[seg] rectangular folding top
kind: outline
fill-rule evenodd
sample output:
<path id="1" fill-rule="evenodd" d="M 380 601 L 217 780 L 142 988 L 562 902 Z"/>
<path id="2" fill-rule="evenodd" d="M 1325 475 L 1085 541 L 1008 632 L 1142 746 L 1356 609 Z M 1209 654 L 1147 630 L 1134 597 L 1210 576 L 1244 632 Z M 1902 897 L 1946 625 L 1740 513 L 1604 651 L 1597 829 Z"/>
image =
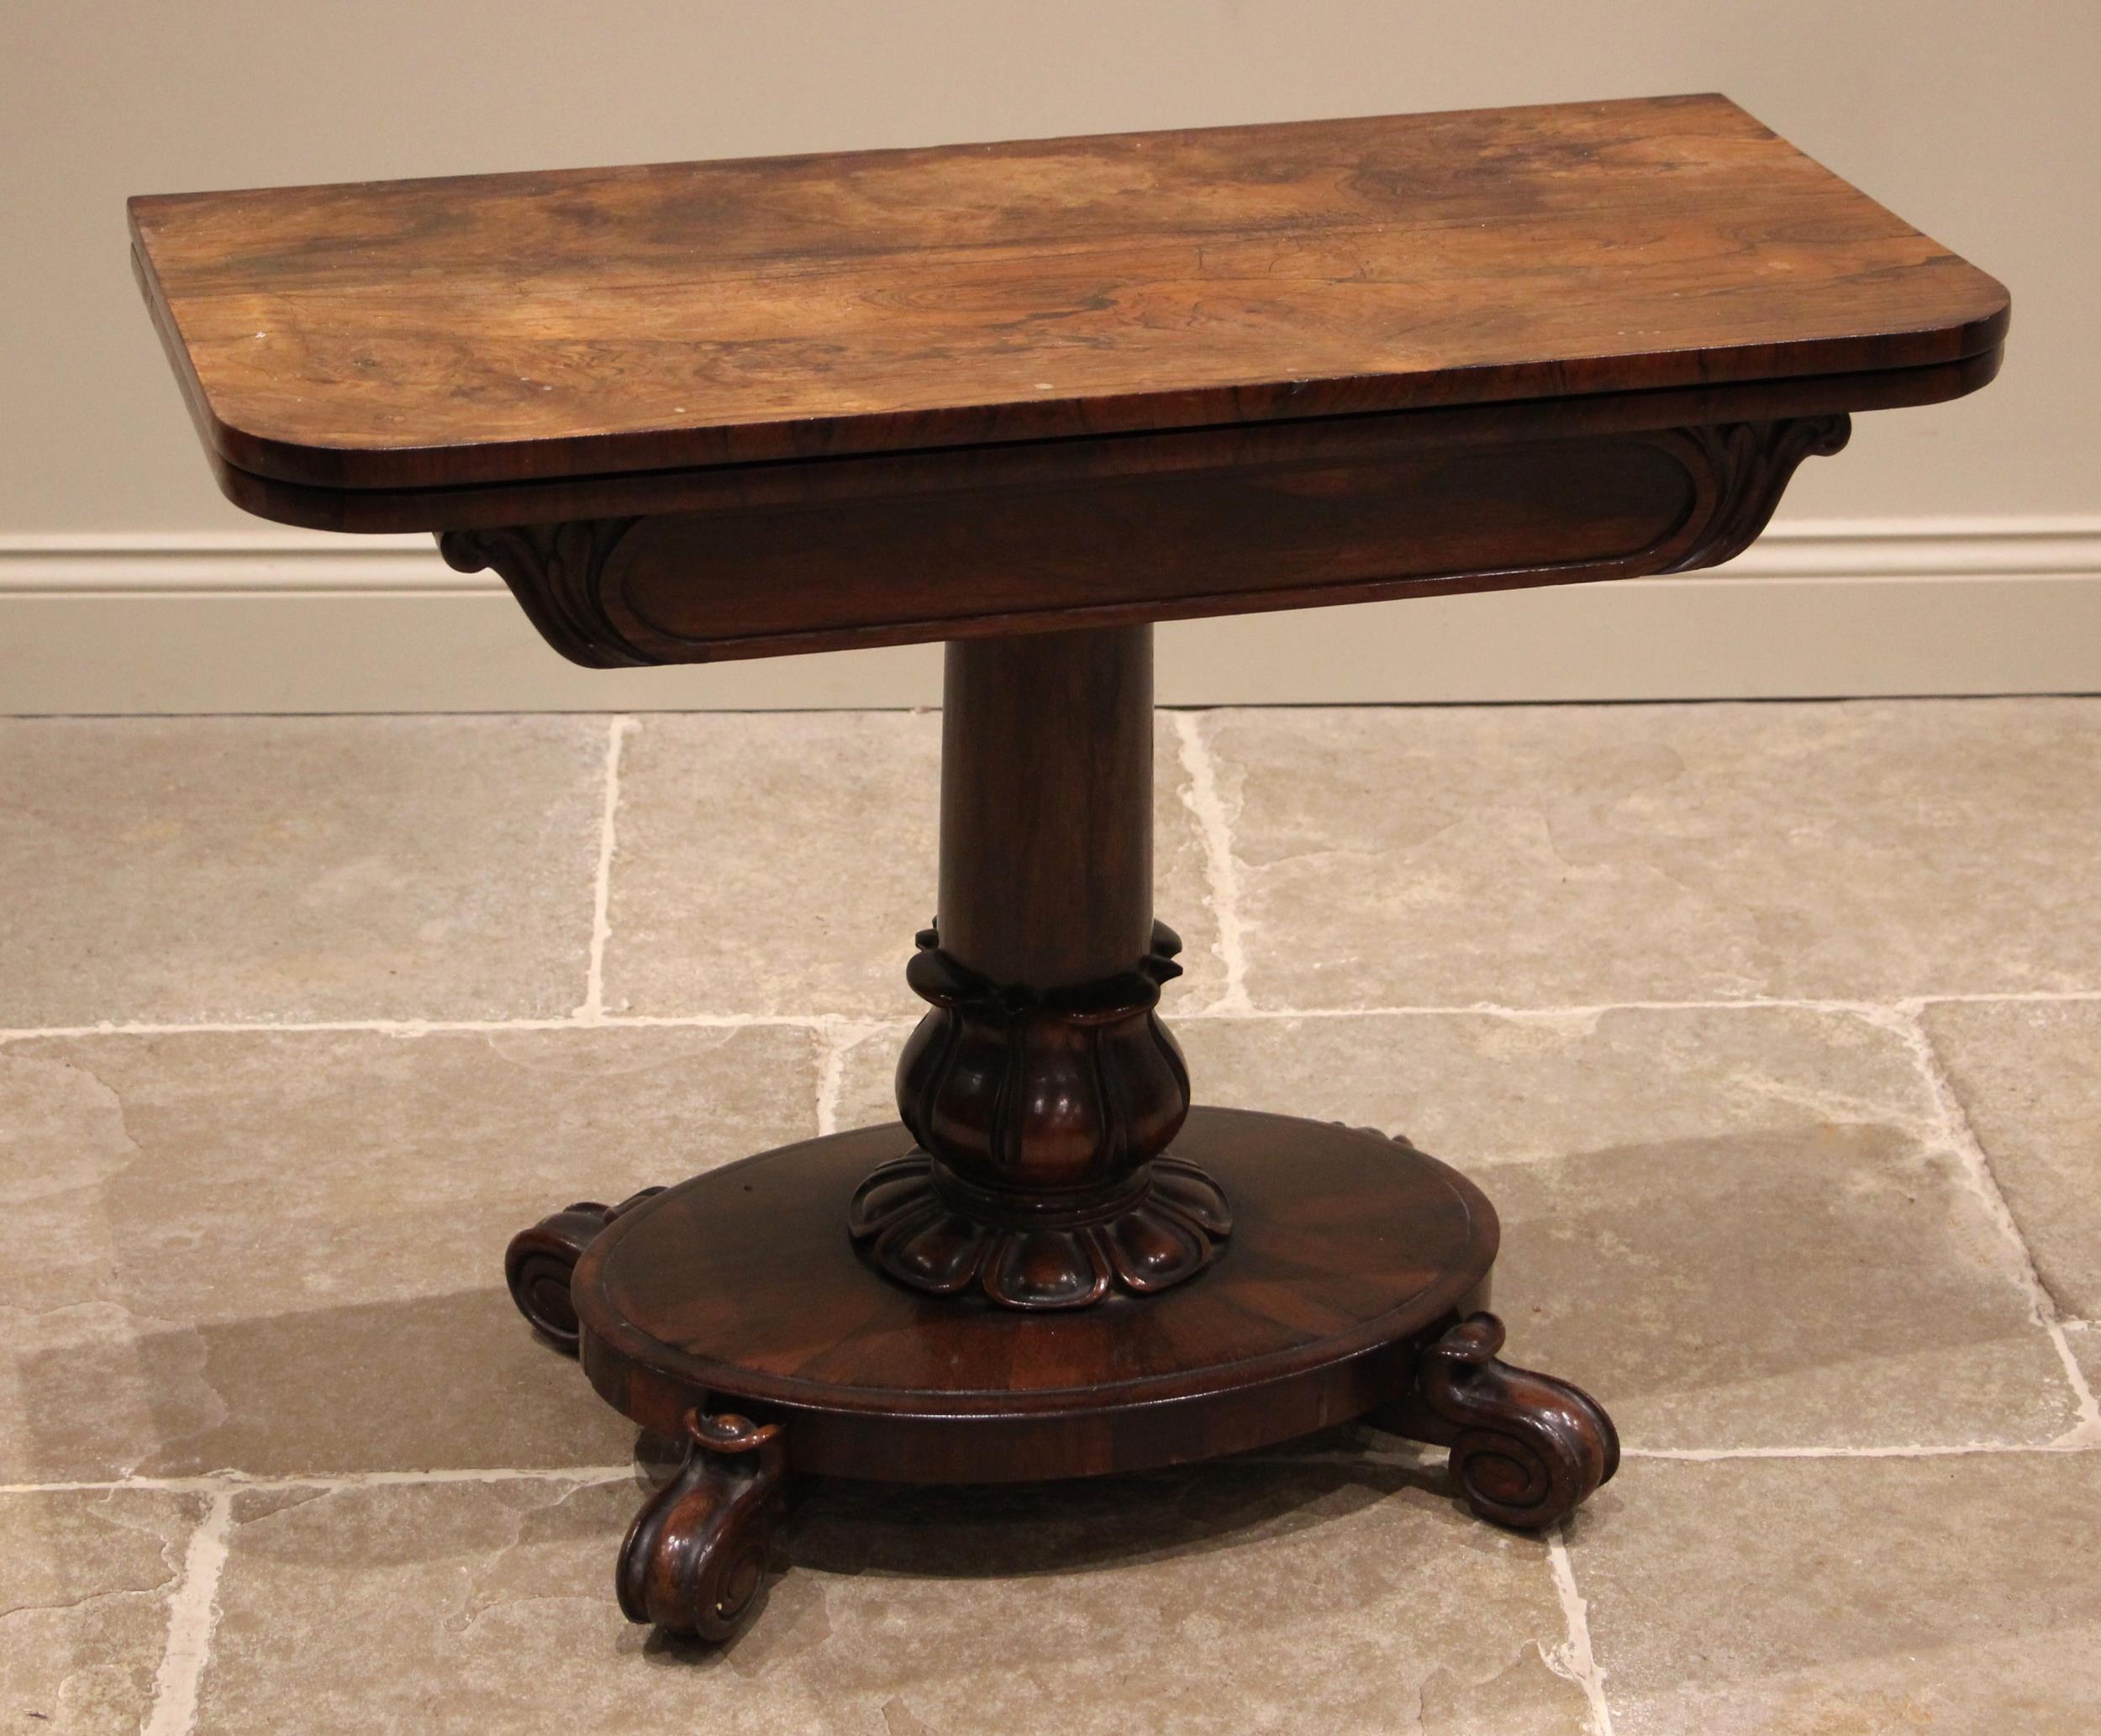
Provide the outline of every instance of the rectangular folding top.
<path id="1" fill-rule="evenodd" d="M 139 271 L 203 434 L 222 469 L 323 491 L 451 489 L 737 464 L 1940 367 L 1994 350 L 2006 326 L 2006 292 L 1715 95 L 901 150 L 144 197 L 130 205 Z"/>

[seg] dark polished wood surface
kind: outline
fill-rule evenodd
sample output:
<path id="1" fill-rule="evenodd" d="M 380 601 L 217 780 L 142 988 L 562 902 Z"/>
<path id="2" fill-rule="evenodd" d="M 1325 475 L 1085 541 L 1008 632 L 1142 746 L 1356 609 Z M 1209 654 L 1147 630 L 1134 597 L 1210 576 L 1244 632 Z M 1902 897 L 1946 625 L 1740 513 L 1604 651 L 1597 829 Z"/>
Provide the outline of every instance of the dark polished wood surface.
<path id="1" fill-rule="evenodd" d="M 1844 444 L 1843 413 L 1617 429 L 1593 425 L 1611 400 L 1582 401 L 1593 424 L 1567 434 L 1529 435 L 1506 416 L 1498 436 L 1422 425 L 1454 413 L 1345 418 L 1112 442 L 1091 471 L 1077 440 L 1056 451 L 1008 449 L 1007 475 L 945 454 L 783 467 L 768 478 L 765 503 L 441 534 L 440 546 L 455 569 L 497 571 L 552 645 L 587 666 L 703 661 L 941 639 L 951 640 L 1393 597 L 1630 577 L 1708 566 L 1736 554 L 1762 529 L 1799 460 Z"/>
<path id="2" fill-rule="evenodd" d="M 997 981 L 1041 990 L 1087 984 L 1133 968 L 1153 944 L 1153 633 L 1142 626 L 951 644 L 945 655 L 938 907 L 941 945 L 964 969 Z"/>
<path id="3" fill-rule="evenodd" d="M 587 1249 L 573 1283 L 586 1371 L 607 1400 L 642 1424 L 677 1439 L 687 1409 L 706 1404 L 787 1423 L 789 1456 L 798 1469 L 899 1480 L 995 1481 L 1100 1473 L 1196 1458 L 1282 1439 L 1384 1405 L 1406 1385 L 1399 1348 L 1479 1297 L 1498 1244 L 1495 1214 L 1478 1190 L 1454 1170 L 1377 1134 L 1250 1111 L 1196 1109 L 1174 1149 L 1218 1176 L 1234 1198 L 1237 1219 L 1230 1249 L 1200 1280 L 1144 1300 L 1115 1299 L 1077 1313 L 1029 1314 L 919 1294 L 871 1273 L 844 1233 L 840 1203 L 871 1166 L 913 1150 L 911 1135 L 894 1123 L 810 1141 L 703 1174 L 627 1210 Z"/>
<path id="4" fill-rule="evenodd" d="M 321 489 L 422 489 L 1942 366 L 1992 350 L 2005 331 L 2004 290 L 1714 95 L 903 150 L 141 197 L 130 208 L 140 276 L 208 446 L 234 471 Z"/>

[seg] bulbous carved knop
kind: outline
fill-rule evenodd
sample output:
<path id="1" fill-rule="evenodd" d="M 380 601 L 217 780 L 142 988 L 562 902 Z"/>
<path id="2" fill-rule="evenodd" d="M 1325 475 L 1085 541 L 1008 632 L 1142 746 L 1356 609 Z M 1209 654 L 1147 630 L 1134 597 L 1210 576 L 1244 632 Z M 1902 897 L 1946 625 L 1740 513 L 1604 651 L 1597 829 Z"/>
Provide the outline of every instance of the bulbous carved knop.
<path id="1" fill-rule="evenodd" d="M 940 1297 L 976 1291 L 998 1305 L 1028 1310 L 1085 1307 L 1118 1289 L 1142 1296 L 1172 1286 L 1205 1268 L 1231 1230 L 1224 1192 L 1197 1166 L 1164 1155 L 1187 1116 L 1190 1084 L 1180 1050 L 1156 1013 L 1161 985 L 1177 974 L 1178 936 L 1156 923 L 1152 950 L 1130 971 L 1098 982 L 1043 992 L 989 982 L 940 950 L 936 930 L 923 931 L 907 977 L 933 1007 L 906 1044 L 897 1075 L 898 1109 L 919 1150 L 878 1169 L 860 1187 L 849 1210 L 849 1230 L 882 1271 L 902 1284 Z"/>

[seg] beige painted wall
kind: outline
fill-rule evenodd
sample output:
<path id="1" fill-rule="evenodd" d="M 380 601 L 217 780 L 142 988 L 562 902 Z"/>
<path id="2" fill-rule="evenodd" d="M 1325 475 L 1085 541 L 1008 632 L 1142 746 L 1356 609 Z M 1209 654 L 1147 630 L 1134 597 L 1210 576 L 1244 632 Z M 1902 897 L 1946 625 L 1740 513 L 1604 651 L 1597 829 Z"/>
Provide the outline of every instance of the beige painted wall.
<path id="1" fill-rule="evenodd" d="M 1809 467 L 1785 509 L 1795 519 L 2090 517 L 2101 511 L 2101 355 L 2091 312 L 2101 252 L 2101 109 L 2089 87 L 2101 56 L 2101 8 L 2092 0 L 1518 0 L 1479 7 L 1350 0 L 278 0 L 158 4 L 27 0 L 0 10 L 0 544 L 54 533 L 199 533 L 246 524 L 214 492 L 126 270 L 122 198 L 135 192 L 789 151 L 1719 89 L 2014 287 L 2015 329 L 2004 375 L 1981 399 L 1863 420 L 1846 457 Z"/>

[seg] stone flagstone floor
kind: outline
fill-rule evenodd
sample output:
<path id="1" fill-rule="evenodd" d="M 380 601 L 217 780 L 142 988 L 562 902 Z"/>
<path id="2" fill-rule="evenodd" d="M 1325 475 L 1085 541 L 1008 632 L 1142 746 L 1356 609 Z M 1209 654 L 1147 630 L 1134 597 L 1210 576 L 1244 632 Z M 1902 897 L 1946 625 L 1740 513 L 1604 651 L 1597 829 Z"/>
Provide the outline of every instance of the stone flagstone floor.
<path id="1" fill-rule="evenodd" d="M 508 1233 L 570 1197 L 613 1197 L 790 1139 L 887 1115 L 891 1059 L 914 1012 L 901 967 L 931 897 L 938 722 L 914 714 L 17 721 L 0 723 L 0 1169 L 8 1381 L 0 1387 L 0 1731 L 271 1732 L 2092 1732 L 2101 1711 L 2101 701 L 1162 713 L 1158 729 L 1159 910 L 1186 935 L 1191 970 L 1167 1002 L 1203 1097 L 1401 1129 L 1481 1179 L 1506 1222 L 1497 1287 L 1513 1355 L 1591 1386 L 1622 1424 L 1625 1468 L 1563 1532 L 1533 1539 L 1481 1526 L 1458 1510 L 1435 1456 L 1357 1429 L 1189 1471 L 998 1492 L 824 1487 L 801 1511 L 769 1608 L 737 1644 L 708 1652 L 629 1628 L 613 1604 L 611 1561 L 638 1495 L 632 1432 L 513 1316 L 498 1273 Z"/>

